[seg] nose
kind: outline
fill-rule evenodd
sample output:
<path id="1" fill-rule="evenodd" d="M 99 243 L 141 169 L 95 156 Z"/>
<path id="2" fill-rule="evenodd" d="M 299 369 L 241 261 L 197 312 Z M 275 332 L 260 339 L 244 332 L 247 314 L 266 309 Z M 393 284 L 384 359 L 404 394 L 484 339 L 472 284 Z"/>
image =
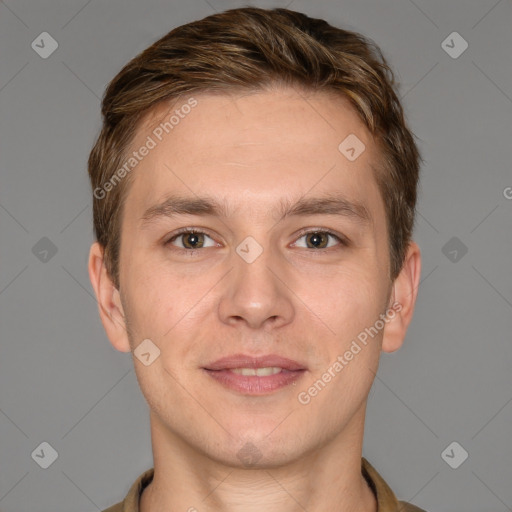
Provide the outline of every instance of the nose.
<path id="1" fill-rule="evenodd" d="M 253 329 L 278 328 L 292 322 L 295 314 L 291 284 L 291 276 L 287 274 L 285 268 L 269 250 L 264 250 L 255 260 L 247 259 L 237 253 L 233 253 L 233 267 L 224 280 L 224 287 L 219 306 L 219 315 L 222 322 L 233 326 L 244 325 Z"/>

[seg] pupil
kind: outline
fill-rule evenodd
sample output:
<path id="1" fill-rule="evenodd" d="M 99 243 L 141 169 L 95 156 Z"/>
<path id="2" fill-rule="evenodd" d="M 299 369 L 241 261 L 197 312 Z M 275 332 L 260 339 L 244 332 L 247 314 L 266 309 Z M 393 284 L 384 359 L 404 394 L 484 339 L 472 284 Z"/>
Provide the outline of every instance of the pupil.
<path id="1" fill-rule="evenodd" d="M 198 234 L 193 233 L 189 233 L 187 237 L 187 244 L 193 245 L 194 249 L 199 242 L 199 239 Z"/>
<path id="2" fill-rule="evenodd" d="M 310 239 L 312 244 L 316 247 L 317 247 L 320 245 L 322 245 L 322 238 L 318 233 L 314 233 L 312 234 Z"/>

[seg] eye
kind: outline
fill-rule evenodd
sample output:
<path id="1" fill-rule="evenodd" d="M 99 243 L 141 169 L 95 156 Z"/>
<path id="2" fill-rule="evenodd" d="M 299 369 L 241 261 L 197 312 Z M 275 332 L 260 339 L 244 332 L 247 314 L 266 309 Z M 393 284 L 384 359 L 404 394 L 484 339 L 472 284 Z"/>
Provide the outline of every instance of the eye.
<path id="1" fill-rule="evenodd" d="M 329 244 L 329 238 L 333 239 L 341 245 L 347 245 L 347 242 L 340 236 L 330 231 L 316 229 L 308 231 L 302 234 L 298 240 L 305 238 L 305 245 L 298 245 L 300 247 L 310 248 L 317 249 L 326 249 L 331 247 L 336 244 Z M 297 242 L 292 245 L 297 245 L 297 244 Z"/>
<path id="2" fill-rule="evenodd" d="M 166 242 L 166 245 L 170 244 L 176 246 L 181 249 L 187 250 L 191 250 L 215 246 L 213 239 L 203 232 L 189 228 L 185 228 L 176 234 Z M 205 238 L 209 239 L 212 243 L 208 245 L 205 244 Z M 181 239 L 181 244 L 174 244 L 173 241 L 180 241 Z"/>
<path id="3" fill-rule="evenodd" d="M 183 228 L 166 241 L 164 245 L 173 245 L 179 250 L 190 252 L 200 249 L 216 246 L 216 242 L 208 235 L 204 232 L 194 228 Z M 302 233 L 295 243 L 291 245 L 311 249 L 325 250 L 337 245 L 348 246 L 348 241 L 342 236 L 328 230 L 314 229 Z M 305 244 L 299 244 L 300 239 L 305 239 Z"/>

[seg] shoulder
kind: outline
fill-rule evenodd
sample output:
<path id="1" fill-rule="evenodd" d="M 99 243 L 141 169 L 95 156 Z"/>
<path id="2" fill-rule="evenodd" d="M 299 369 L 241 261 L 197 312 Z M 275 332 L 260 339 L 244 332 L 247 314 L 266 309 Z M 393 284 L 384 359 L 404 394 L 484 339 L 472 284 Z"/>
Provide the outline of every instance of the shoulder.
<path id="1" fill-rule="evenodd" d="M 103 512 L 123 512 L 123 502 L 118 503 L 102 511 Z"/>
<path id="2" fill-rule="evenodd" d="M 139 508 L 140 496 L 145 487 L 147 487 L 153 478 L 154 472 L 154 468 L 150 468 L 140 475 L 131 486 L 124 500 L 102 511 L 103 512 L 139 512 Z"/>
<path id="3" fill-rule="evenodd" d="M 412 504 L 403 501 L 399 501 L 398 503 L 399 505 L 399 509 L 397 509 L 401 512 L 428 512 Z"/>

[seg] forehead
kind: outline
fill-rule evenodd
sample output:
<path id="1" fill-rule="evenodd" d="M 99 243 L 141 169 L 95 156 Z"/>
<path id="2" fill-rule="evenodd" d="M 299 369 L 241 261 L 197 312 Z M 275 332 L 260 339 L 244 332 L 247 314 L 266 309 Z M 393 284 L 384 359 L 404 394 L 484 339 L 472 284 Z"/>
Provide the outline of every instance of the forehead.
<path id="1" fill-rule="evenodd" d="M 332 193 L 338 191 L 348 198 L 365 199 L 375 207 L 380 197 L 376 185 L 373 168 L 379 156 L 371 136 L 348 100 L 338 95 L 323 93 L 303 93 L 290 88 L 247 94 L 192 94 L 159 106 L 148 113 L 139 127 L 132 145 L 133 151 L 151 142 L 152 149 L 143 157 L 135 170 L 128 197 L 140 210 L 162 200 L 169 192 L 216 196 L 231 203 L 235 207 L 268 212 L 275 200 L 284 197 L 291 199 L 310 193 Z"/>

